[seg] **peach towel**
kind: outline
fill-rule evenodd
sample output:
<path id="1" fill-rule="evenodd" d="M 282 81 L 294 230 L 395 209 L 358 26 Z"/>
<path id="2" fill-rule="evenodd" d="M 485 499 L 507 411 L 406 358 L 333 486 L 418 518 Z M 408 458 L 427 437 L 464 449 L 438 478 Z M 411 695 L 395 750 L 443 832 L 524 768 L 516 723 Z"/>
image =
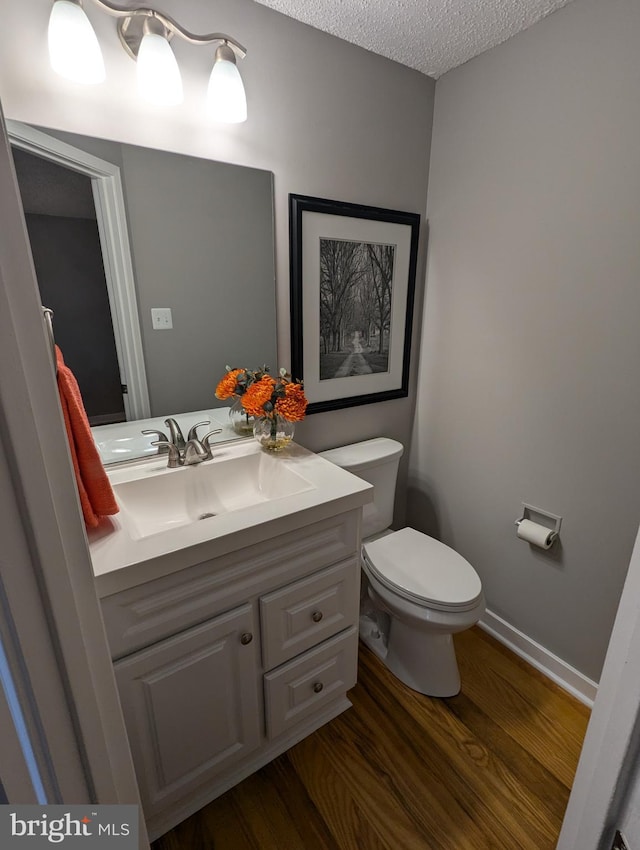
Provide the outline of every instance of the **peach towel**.
<path id="1" fill-rule="evenodd" d="M 93 438 L 77 381 L 71 370 L 66 366 L 60 349 L 56 345 L 57 380 L 60 398 L 76 479 L 79 496 L 86 526 L 92 528 L 98 526 L 101 517 L 116 514 L 119 508 Z"/>

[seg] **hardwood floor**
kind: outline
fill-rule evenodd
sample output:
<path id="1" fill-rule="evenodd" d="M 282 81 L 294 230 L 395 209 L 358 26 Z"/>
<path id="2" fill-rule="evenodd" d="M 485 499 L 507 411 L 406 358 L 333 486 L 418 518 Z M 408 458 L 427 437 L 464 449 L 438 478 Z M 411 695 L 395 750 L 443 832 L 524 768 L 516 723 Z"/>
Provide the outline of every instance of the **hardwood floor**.
<path id="1" fill-rule="evenodd" d="M 424 850 L 480 850 L 484 848 L 550 850 L 555 847 L 590 711 L 479 629 L 475 628 L 455 637 L 463 687 L 459 696 L 441 701 L 414 693 L 393 677 L 361 643 L 359 684 L 349 693 L 354 707 L 153 843 L 153 850 Z"/>

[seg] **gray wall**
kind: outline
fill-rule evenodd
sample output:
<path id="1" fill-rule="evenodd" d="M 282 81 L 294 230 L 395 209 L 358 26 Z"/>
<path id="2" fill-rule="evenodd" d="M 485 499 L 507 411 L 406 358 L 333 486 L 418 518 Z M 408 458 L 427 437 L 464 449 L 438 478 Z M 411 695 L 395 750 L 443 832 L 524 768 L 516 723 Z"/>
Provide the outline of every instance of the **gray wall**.
<path id="1" fill-rule="evenodd" d="M 430 244 L 419 392 L 410 473 L 410 519 L 417 527 L 435 532 L 465 555 L 481 573 L 490 609 L 588 676 L 598 679 L 638 524 L 640 497 L 640 332 L 640 4 L 635 0 L 576 0 L 572 4 L 500 46 L 442 77 L 437 85 L 429 193 Z M 514 525 L 522 500 L 564 516 L 560 547 L 545 554 L 516 539 Z"/>
<path id="2" fill-rule="evenodd" d="M 248 94 L 249 121 L 237 126 L 214 125 L 200 113 L 213 53 L 173 40 L 185 85 L 185 104 L 167 111 L 142 104 L 135 94 L 135 66 L 118 45 L 114 20 L 91 4 L 85 4 L 102 44 L 110 81 L 87 90 L 56 77 L 48 68 L 46 53 L 46 25 L 50 9 L 49 0 L 32 0 L 27 14 L 22 0 L 5 0 L 0 38 L 0 94 L 7 117 L 45 126 L 257 167 L 275 172 L 276 261 L 279 366 L 290 365 L 288 198 L 290 192 L 423 213 L 425 209 L 434 84 L 429 78 L 306 26 L 248 0 L 220 0 L 214 4 L 198 0 L 164 0 L 161 8 L 194 32 L 226 31 L 236 36 L 250 51 L 240 67 Z M 308 417 L 296 430 L 301 442 L 314 450 L 385 433 L 408 444 L 414 405 L 413 393 L 410 398 Z M 423 227 L 418 276 L 417 320 L 420 312 L 426 239 Z M 415 387 L 418 342 L 415 334 L 412 391 Z"/>
<path id="3" fill-rule="evenodd" d="M 268 171 L 235 167 L 211 161 L 124 145 L 123 156 L 127 205 L 152 415 L 191 411 L 218 405 L 214 395 L 215 385 L 225 372 L 225 365 L 256 367 L 274 363 L 276 357 L 272 177 Z M 173 327 L 170 331 L 153 331 L 151 323 L 152 307 L 171 307 Z"/>

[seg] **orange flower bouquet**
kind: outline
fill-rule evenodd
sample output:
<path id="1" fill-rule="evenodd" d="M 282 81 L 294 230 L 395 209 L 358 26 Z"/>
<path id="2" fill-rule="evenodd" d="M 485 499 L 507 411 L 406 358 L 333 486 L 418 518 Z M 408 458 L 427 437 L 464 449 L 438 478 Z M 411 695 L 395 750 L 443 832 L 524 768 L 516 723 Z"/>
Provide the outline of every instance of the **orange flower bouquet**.
<path id="1" fill-rule="evenodd" d="M 215 391 L 216 397 L 221 400 L 242 396 L 253 382 L 262 378 L 268 371 L 268 367 L 264 366 L 261 370 L 252 371 L 240 368 L 232 368 L 227 366 L 225 375 L 219 382 Z"/>
<path id="2" fill-rule="evenodd" d="M 254 419 L 242 407 L 241 399 L 247 390 L 255 381 L 259 381 L 268 371 L 268 367 L 252 371 L 247 369 L 226 367 L 227 371 L 216 387 L 215 394 L 218 399 L 222 400 L 233 399 L 229 412 L 232 427 L 235 432 L 244 436 L 250 435 L 253 431 Z"/>
<path id="3" fill-rule="evenodd" d="M 247 414 L 254 417 L 254 434 L 263 447 L 271 451 L 280 451 L 290 443 L 294 436 L 295 423 L 304 419 L 307 403 L 302 383 L 294 381 L 285 369 L 281 369 L 277 378 L 272 377 L 265 368 L 261 376 L 252 381 L 241 397 L 241 404 Z"/>

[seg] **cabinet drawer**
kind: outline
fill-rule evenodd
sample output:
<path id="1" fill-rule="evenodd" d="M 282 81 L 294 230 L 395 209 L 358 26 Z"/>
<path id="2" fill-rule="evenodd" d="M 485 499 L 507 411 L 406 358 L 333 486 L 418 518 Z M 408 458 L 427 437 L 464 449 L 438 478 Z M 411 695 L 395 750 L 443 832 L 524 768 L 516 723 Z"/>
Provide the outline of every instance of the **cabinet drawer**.
<path id="1" fill-rule="evenodd" d="M 248 598 L 259 596 L 287 583 L 358 554 L 361 510 L 359 509 L 317 522 L 183 570 L 103 598 L 101 602 L 112 658 L 117 659 L 240 604 Z"/>
<path id="2" fill-rule="evenodd" d="M 357 677 L 358 634 L 354 626 L 346 631 L 309 651 L 302 656 L 265 675 L 265 701 L 267 733 L 269 738 L 275 738 L 329 703 L 355 685 Z"/>
<path id="3" fill-rule="evenodd" d="M 260 602 L 263 666 L 268 671 L 357 622 L 359 594 L 359 560 L 354 558 L 288 585 L 274 592 L 261 597 Z"/>

